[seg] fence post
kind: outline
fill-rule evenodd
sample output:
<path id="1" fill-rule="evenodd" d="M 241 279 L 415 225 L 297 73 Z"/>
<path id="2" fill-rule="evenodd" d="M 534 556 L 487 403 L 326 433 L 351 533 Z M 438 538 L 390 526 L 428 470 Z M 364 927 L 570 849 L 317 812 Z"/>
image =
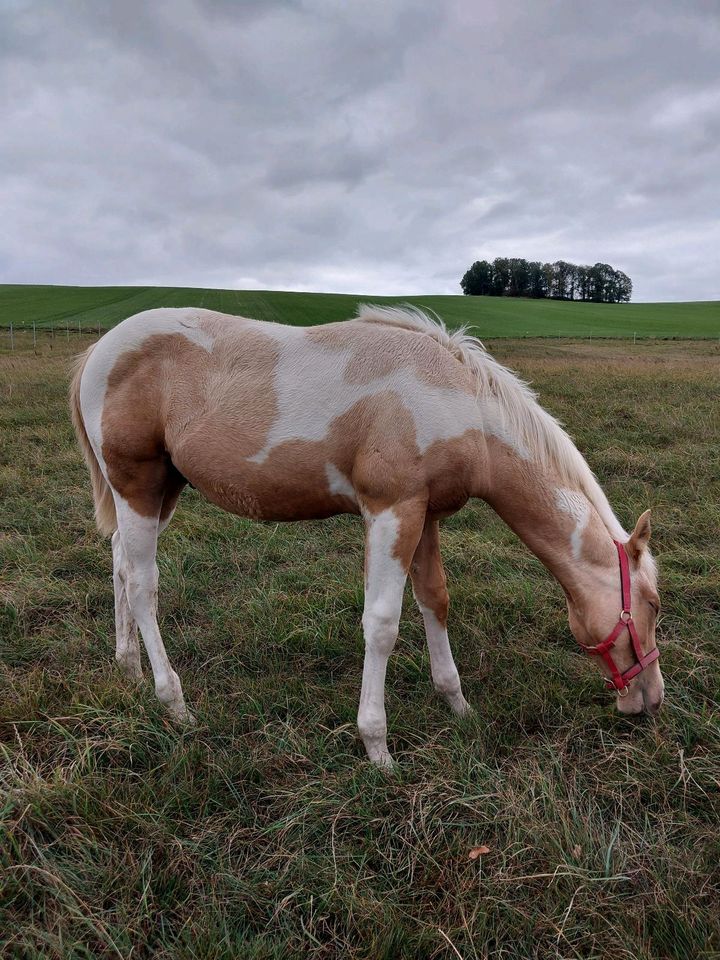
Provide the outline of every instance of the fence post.
<path id="1" fill-rule="evenodd" d="M 11 320 L 10 325 L 10 344 L 11 352 L 14 352 L 14 341 L 13 324 Z"/>
<path id="2" fill-rule="evenodd" d="M 37 352 L 36 348 L 37 344 L 36 331 L 36 325 L 34 320 L 33 323 L 33 345 L 35 354 Z"/>

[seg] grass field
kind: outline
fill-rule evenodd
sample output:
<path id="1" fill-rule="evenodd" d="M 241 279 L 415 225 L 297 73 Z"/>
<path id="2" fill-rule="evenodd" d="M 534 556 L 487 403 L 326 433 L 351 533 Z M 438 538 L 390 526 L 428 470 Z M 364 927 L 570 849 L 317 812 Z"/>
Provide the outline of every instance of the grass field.
<path id="1" fill-rule="evenodd" d="M 302 325 L 343 320 L 355 314 L 358 302 L 391 303 L 409 302 L 435 310 L 450 326 L 468 325 L 482 337 L 641 337 L 720 338 L 720 301 L 681 303 L 623 304 L 602 304 L 460 296 L 374 297 L 335 294 L 141 287 L 71 287 L 0 285 L 0 327 L 31 325 L 34 321 L 38 327 L 104 329 L 141 310 L 161 306 L 199 306 L 262 319 Z"/>
<path id="2" fill-rule="evenodd" d="M 720 345 L 712 343 L 497 341 L 494 353 L 533 380 L 545 404 L 568 424 L 627 526 L 651 505 L 664 608 L 659 629 L 668 704 L 657 721 L 620 719 L 590 662 L 576 650 L 567 626 L 561 591 L 505 526 L 483 505 L 470 506 L 444 525 L 444 552 L 452 591 L 452 642 L 474 718 L 458 722 L 432 694 L 420 618 L 409 601 L 388 676 L 389 741 L 401 771 L 390 779 L 366 764 L 354 723 L 361 673 L 362 533 L 354 517 L 294 525 L 252 524 L 216 511 L 189 490 L 161 544 L 161 626 L 199 726 L 180 733 L 167 721 L 147 681 L 137 690 L 115 670 L 110 550 L 92 527 L 89 485 L 66 415 L 67 342 L 33 344 L 23 333 L 13 355 L 0 354 L 0 811 L 0 955 L 16 958 L 201 960 L 319 958 L 383 960 L 430 958 L 612 958 L 618 960 L 720 957 L 720 646 L 718 539 L 720 523 L 720 420 L 717 407 Z M 470 861 L 468 852 L 481 844 L 490 852 Z"/>

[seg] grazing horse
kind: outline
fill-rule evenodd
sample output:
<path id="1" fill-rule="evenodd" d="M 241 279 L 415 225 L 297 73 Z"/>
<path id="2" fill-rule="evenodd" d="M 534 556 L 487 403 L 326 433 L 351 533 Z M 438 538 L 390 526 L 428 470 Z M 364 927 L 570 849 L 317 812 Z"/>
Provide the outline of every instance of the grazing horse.
<path id="1" fill-rule="evenodd" d="M 396 641 L 407 574 L 424 620 L 434 685 L 458 715 L 468 710 L 447 636 L 448 594 L 440 552 L 439 520 L 459 510 L 472 496 L 486 500 L 559 581 L 566 595 L 571 629 L 578 642 L 597 659 L 622 713 L 657 712 L 664 696 L 654 632 L 658 607 L 655 566 L 648 550 L 649 510 L 640 517 L 631 536 L 624 532 L 586 462 L 556 420 L 540 407 L 529 387 L 491 357 L 478 340 L 447 328 L 418 309 L 363 306 L 354 320 L 304 329 L 192 308 L 150 310 L 124 320 L 79 358 L 71 389 L 71 409 L 76 433 L 91 473 L 98 529 L 112 538 L 118 661 L 132 677 L 141 677 L 138 626 L 152 666 L 156 694 L 177 720 L 191 721 L 179 679 L 169 661 L 157 623 L 157 537 L 170 521 L 182 490 L 188 482 L 213 503 L 232 513 L 259 520 L 296 521 L 347 513 L 362 515 L 365 526 L 364 664 L 357 724 L 370 759 L 383 767 L 393 764 L 387 747 L 384 690 L 387 661 Z"/>

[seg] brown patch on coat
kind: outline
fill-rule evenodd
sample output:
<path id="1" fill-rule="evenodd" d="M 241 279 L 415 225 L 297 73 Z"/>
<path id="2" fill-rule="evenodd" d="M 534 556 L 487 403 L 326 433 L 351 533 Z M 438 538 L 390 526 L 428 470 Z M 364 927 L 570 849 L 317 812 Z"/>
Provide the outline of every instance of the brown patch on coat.
<path id="1" fill-rule="evenodd" d="M 160 512 L 168 478 L 170 464 L 165 445 L 166 394 L 163 373 L 174 357 L 189 341 L 180 334 L 151 336 L 139 349 L 121 354 L 109 374 L 102 417 L 103 453 L 111 485 L 131 506 L 136 512 L 144 516 L 156 516 Z"/>
<path id="2" fill-rule="evenodd" d="M 342 377 L 346 383 L 363 386 L 403 368 L 409 368 L 418 380 L 436 388 L 460 390 L 473 395 L 477 389 L 473 374 L 435 339 L 426 333 L 353 321 L 309 328 L 306 335 L 314 342 L 329 349 L 352 352 L 343 369 Z"/>
<path id="3" fill-rule="evenodd" d="M 436 517 L 428 516 L 425 521 L 423 532 L 411 563 L 410 572 L 415 596 L 419 603 L 432 611 L 441 625 L 446 627 L 449 610 L 449 593 L 447 587 L 447 582 L 440 551 L 439 521 Z"/>
<path id="4" fill-rule="evenodd" d="M 427 497 L 421 496 L 414 500 L 397 505 L 393 509 L 399 520 L 398 534 L 393 549 L 393 555 L 401 564 L 405 571 L 409 572 L 411 564 L 421 538 L 427 510 Z"/>
<path id="5" fill-rule="evenodd" d="M 544 551 L 548 550 L 570 554 L 570 537 L 575 528 L 575 522 L 570 515 L 558 510 L 555 500 L 557 489 L 568 485 L 550 471 L 542 471 L 536 462 L 519 457 L 515 451 L 493 436 L 487 436 L 485 440 L 488 469 L 483 490 L 481 494 L 505 522 L 542 558 Z"/>

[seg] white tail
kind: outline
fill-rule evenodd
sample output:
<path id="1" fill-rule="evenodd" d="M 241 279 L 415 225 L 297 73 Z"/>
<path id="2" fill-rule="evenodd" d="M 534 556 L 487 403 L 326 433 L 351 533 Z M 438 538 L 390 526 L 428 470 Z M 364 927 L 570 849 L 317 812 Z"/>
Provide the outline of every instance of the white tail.
<path id="1" fill-rule="evenodd" d="M 84 352 L 74 359 L 74 373 L 69 392 L 70 408 L 72 421 L 79 444 L 90 471 L 97 527 L 101 534 L 110 537 L 117 528 L 117 521 L 115 505 L 111 490 L 102 473 L 100 466 L 90 443 L 85 427 L 80 405 L 80 384 L 84 368 L 95 345 L 93 344 Z"/>

